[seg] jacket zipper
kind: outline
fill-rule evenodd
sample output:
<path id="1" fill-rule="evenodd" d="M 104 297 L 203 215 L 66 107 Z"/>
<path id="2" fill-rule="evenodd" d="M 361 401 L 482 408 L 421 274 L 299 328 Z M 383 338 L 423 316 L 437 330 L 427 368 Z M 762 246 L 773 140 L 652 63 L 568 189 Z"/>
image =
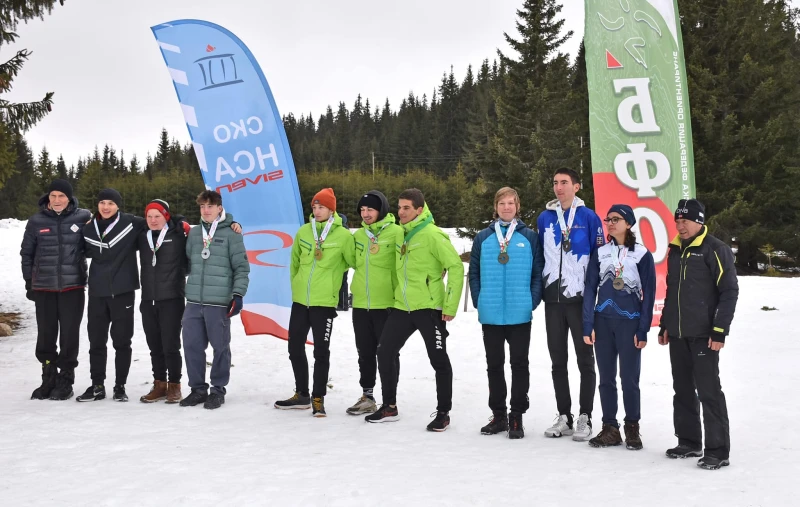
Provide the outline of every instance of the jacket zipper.
<path id="1" fill-rule="evenodd" d="M 685 262 L 685 253 L 688 252 L 688 246 L 685 251 L 681 253 L 680 265 L 679 276 L 678 301 L 679 323 L 679 337 L 683 338 L 682 337 L 682 318 L 680 298 L 681 294 L 682 280 L 685 279 L 686 267 Z"/>
<path id="2" fill-rule="evenodd" d="M 58 287 L 60 291 L 64 288 L 63 285 L 61 268 L 63 260 L 62 230 L 62 215 L 58 215 L 57 222 L 57 233 L 59 249 L 58 257 L 57 270 Z"/>
<path id="3" fill-rule="evenodd" d="M 403 296 L 406 307 L 408 312 L 410 312 L 410 306 L 407 299 L 407 287 L 408 283 L 407 270 L 407 263 L 409 252 L 407 251 L 404 257 L 404 279 Z"/>
<path id="4" fill-rule="evenodd" d="M 311 283 L 316 264 L 316 258 L 315 256 L 312 262 L 312 267 L 308 278 L 307 287 L 307 302 L 306 306 L 310 308 L 310 291 Z"/>
<path id="5" fill-rule="evenodd" d="M 367 246 L 365 253 L 366 260 L 365 261 L 365 280 L 367 299 L 367 310 L 371 309 L 370 293 L 369 282 L 369 264 L 370 252 Z M 368 239 L 368 245 L 369 243 L 369 237 Z"/>

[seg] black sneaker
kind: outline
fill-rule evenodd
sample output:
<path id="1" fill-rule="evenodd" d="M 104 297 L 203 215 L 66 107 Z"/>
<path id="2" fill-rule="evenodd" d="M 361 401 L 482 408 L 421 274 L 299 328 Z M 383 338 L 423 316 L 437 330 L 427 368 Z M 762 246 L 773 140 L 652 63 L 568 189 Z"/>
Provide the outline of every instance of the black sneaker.
<path id="1" fill-rule="evenodd" d="M 679 444 L 679 445 L 666 451 L 666 456 L 672 459 L 683 459 L 693 457 L 702 457 L 703 454 L 701 449 L 697 448 L 684 444 Z"/>
<path id="2" fill-rule="evenodd" d="M 312 400 L 312 407 L 313 409 L 312 416 L 320 418 L 322 417 L 326 417 L 326 412 L 324 406 L 324 397 L 314 397 Z"/>
<path id="3" fill-rule="evenodd" d="M 311 408 L 311 398 L 308 396 L 303 396 L 295 392 L 295 394 L 291 397 L 289 399 L 277 401 L 274 404 L 274 408 L 283 410 L 298 409 L 307 409 Z"/>
<path id="4" fill-rule="evenodd" d="M 508 418 L 508 439 L 520 439 L 524 438 L 524 428 L 522 422 L 522 414 L 511 412 Z"/>
<path id="5" fill-rule="evenodd" d="M 508 431 L 509 427 L 509 421 L 505 412 L 500 413 L 495 413 L 490 420 L 489 424 L 486 425 L 481 428 L 481 435 L 494 435 L 499 433 Z"/>
<path id="6" fill-rule="evenodd" d="M 87 388 L 85 392 L 81 395 L 76 398 L 76 401 L 81 402 L 90 402 L 102 400 L 106 398 L 106 393 L 104 385 L 94 385 Z"/>
<path id="7" fill-rule="evenodd" d="M 115 385 L 113 389 L 113 400 L 119 402 L 128 402 L 128 397 L 126 393 L 124 385 Z"/>
<path id="8" fill-rule="evenodd" d="M 442 432 L 446 430 L 450 423 L 449 412 L 443 411 L 437 411 L 430 415 L 435 416 L 433 421 L 427 425 L 427 431 Z"/>
<path id="9" fill-rule="evenodd" d="M 376 423 L 393 422 L 399 420 L 399 413 L 397 407 L 392 407 L 387 404 L 383 404 L 377 411 L 370 415 L 365 416 L 365 422 Z"/>
<path id="10" fill-rule="evenodd" d="M 717 470 L 725 466 L 731 465 L 728 459 L 722 459 L 712 456 L 703 456 L 697 463 L 697 467 L 708 470 Z"/>
<path id="11" fill-rule="evenodd" d="M 41 374 L 42 384 L 34 390 L 31 396 L 31 400 L 36 399 L 41 400 L 48 399 L 56 386 L 57 370 L 56 365 L 49 362 L 42 364 L 42 376 Z"/>
<path id="12" fill-rule="evenodd" d="M 180 401 L 179 405 L 183 407 L 192 407 L 205 402 L 209 397 L 207 393 L 203 391 L 192 390 L 189 395 Z"/>
<path id="13" fill-rule="evenodd" d="M 204 408 L 212 410 L 218 408 L 225 403 L 225 395 L 214 392 L 212 392 L 206 399 L 204 403 Z"/>
<path id="14" fill-rule="evenodd" d="M 57 376 L 55 381 L 56 383 L 55 387 L 50 394 L 50 400 L 59 400 L 61 401 L 69 399 L 74 395 L 73 389 L 74 377 L 74 370 L 68 369 L 63 369 Z"/>

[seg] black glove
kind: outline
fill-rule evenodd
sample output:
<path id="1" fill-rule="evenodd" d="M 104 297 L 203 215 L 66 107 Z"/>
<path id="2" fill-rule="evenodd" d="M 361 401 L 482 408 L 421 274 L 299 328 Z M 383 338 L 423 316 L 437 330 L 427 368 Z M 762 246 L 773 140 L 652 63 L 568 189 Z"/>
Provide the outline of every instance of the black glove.
<path id="1" fill-rule="evenodd" d="M 26 280 L 25 283 L 26 294 L 26 298 L 31 301 L 34 301 L 34 292 L 31 288 L 32 284 L 31 280 Z"/>
<path id="2" fill-rule="evenodd" d="M 231 301 L 228 306 L 228 312 L 227 316 L 230 318 L 235 316 L 239 314 L 243 307 L 243 301 L 242 296 L 238 295 L 234 295 Z"/>

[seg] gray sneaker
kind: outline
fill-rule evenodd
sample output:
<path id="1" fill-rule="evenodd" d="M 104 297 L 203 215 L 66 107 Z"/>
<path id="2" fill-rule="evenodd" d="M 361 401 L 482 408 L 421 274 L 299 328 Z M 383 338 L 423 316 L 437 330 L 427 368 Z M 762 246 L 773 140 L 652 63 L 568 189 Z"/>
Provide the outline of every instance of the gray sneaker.
<path id="1" fill-rule="evenodd" d="M 587 441 L 592 434 L 592 429 L 591 422 L 587 414 L 583 413 L 585 414 L 580 414 L 579 418 L 575 422 L 575 427 L 573 435 L 573 440 L 582 442 Z"/>
<path id="2" fill-rule="evenodd" d="M 378 409 L 374 399 L 371 399 L 365 396 L 361 396 L 355 404 L 347 409 L 346 413 L 350 415 L 356 415 L 371 414 L 377 411 Z"/>
<path id="3" fill-rule="evenodd" d="M 544 433 L 546 437 L 556 438 L 563 436 L 571 436 L 574 432 L 573 428 L 570 427 L 568 423 L 568 417 L 565 415 L 559 415 L 555 420 L 552 426 L 547 429 Z"/>

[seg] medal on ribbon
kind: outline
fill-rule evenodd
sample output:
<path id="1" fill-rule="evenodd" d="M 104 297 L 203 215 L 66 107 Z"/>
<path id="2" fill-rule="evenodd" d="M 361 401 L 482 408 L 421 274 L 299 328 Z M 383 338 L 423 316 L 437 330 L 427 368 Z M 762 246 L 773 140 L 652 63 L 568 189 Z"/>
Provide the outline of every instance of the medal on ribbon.
<path id="1" fill-rule="evenodd" d="M 501 228 L 499 220 L 495 222 L 495 231 L 500 247 L 500 253 L 498 256 L 498 262 L 504 265 L 509 262 L 509 256 L 507 252 L 508 246 L 515 230 L 517 225 L 517 220 L 513 219 L 509 225 L 505 235 L 502 234 Z"/>
<path id="2" fill-rule="evenodd" d="M 577 198 L 574 198 L 570 210 L 570 215 L 567 223 L 565 223 L 563 210 L 560 204 L 556 207 L 556 211 L 562 236 L 562 241 L 561 243 L 563 251 L 567 253 L 571 251 L 571 243 L 569 236 L 575 218 L 578 201 Z"/>
<path id="3" fill-rule="evenodd" d="M 623 261 L 627 257 L 628 249 L 624 246 L 617 248 L 617 254 L 614 260 L 615 278 L 612 284 L 613 288 L 617 290 L 623 290 L 625 286 L 624 280 L 622 276 L 624 270 Z"/>
<path id="4" fill-rule="evenodd" d="M 211 254 L 210 247 L 220 219 L 219 215 L 211 225 L 208 232 L 203 224 L 200 225 L 203 236 L 203 243 L 204 247 L 201 253 L 201 257 L 204 261 L 209 258 Z"/>
<path id="5" fill-rule="evenodd" d="M 370 243 L 369 250 L 370 254 L 377 254 L 380 250 L 380 246 L 378 243 L 379 237 L 382 232 L 391 223 L 386 223 L 380 229 L 377 234 L 373 234 L 368 227 L 365 228 L 365 232 L 369 239 Z"/>
<path id="6" fill-rule="evenodd" d="M 317 223 L 314 217 L 311 221 L 313 235 L 315 240 L 315 249 L 314 256 L 317 261 L 321 260 L 323 256 L 322 246 L 334 222 L 335 218 L 333 212 L 326 223 L 321 235 L 318 234 L 317 229 Z"/>
<path id="7" fill-rule="evenodd" d="M 105 230 L 102 234 L 100 233 L 96 217 L 94 220 L 94 226 L 100 243 L 99 247 L 100 253 L 102 253 L 103 243 L 104 239 L 119 221 L 121 216 L 118 211 L 117 217 Z"/>
<path id="8" fill-rule="evenodd" d="M 153 254 L 152 262 L 152 266 L 155 267 L 157 263 L 156 253 L 162 244 L 169 227 L 167 223 L 164 228 L 160 232 L 155 244 L 155 246 L 153 242 L 152 230 L 148 230 L 147 234 L 147 238 L 149 246 Z"/>

